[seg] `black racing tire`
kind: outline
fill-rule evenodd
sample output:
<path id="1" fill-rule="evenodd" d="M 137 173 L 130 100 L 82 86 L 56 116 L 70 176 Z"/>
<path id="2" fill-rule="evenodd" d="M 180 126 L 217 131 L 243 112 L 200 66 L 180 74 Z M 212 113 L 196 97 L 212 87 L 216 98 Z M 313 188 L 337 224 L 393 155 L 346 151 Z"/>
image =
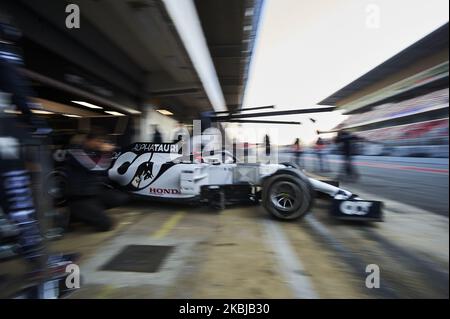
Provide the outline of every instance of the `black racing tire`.
<path id="1" fill-rule="evenodd" d="M 309 212 L 314 200 L 314 191 L 307 177 L 302 174 L 290 174 L 282 172 L 269 177 L 263 184 L 262 199 L 262 204 L 269 214 L 277 219 L 286 220 L 294 220 L 303 217 Z"/>

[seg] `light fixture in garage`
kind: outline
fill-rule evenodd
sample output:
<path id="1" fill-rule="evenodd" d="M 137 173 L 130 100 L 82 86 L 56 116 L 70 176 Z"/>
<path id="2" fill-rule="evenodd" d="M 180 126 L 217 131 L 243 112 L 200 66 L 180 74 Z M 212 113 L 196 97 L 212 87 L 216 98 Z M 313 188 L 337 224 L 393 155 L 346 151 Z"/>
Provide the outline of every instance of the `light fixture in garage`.
<path id="1" fill-rule="evenodd" d="M 46 115 L 54 114 L 54 112 L 44 110 L 32 109 L 31 112 L 35 114 Z"/>
<path id="2" fill-rule="evenodd" d="M 159 112 L 161 114 L 168 116 L 172 116 L 173 114 L 173 113 L 167 110 L 163 109 L 158 109 L 157 112 Z"/>
<path id="3" fill-rule="evenodd" d="M 61 114 L 66 117 L 76 118 L 80 118 L 82 117 L 77 115 L 71 114 Z"/>
<path id="4" fill-rule="evenodd" d="M 4 109 L 3 112 L 9 114 L 22 114 L 22 112 L 17 110 L 9 109 Z"/>
<path id="5" fill-rule="evenodd" d="M 247 8 L 245 11 L 245 15 L 246 17 L 251 16 L 254 14 L 254 9 L 252 8 Z"/>
<path id="6" fill-rule="evenodd" d="M 118 116 L 124 116 L 126 115 L 119 112 L 113 111 L 105 111 L 105 113 L 107 113 L 111 115 Z"/>
<path id="7" fill-rule="evenodd" d="M 246 25 L 243 27 L 243 31 L 247 32 L 245 31 L 251 31 L 253 27 L 251 26 L 253 25 Z"/>
<path id="8" fill-rule="evenodd" d="M 134 114 L 139 115 L 137 114 L 142 114 L 142 112 L 132 109 L 128 109 L 127 111 L 132 114 Z"/>
<path id="9" fill-rule="evenodd" d="M 87 102 L 81 101 L 72 101 L 72 102 L 89 108 L 96 109 L 103 109 L 103 107 L 92 104 Z"/>

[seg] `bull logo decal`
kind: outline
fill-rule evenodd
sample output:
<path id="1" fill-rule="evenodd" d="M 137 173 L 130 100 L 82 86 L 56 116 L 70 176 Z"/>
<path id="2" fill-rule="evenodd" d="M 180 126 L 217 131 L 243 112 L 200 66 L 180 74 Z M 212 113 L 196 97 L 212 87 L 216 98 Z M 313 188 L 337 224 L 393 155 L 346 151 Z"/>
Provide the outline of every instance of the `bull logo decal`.
<path id="1" fill-rule="evenodd" d="M 153 167 L 153 163 L 149 161 L 141 164 L 139 166 L 131 183 L 131 185 L 137 189 L 141 188 L 140 187 L 141 182 L 154 178 L 153 177 L 152 171 Z"/>
<path id="2" fill-rule="evenodd" d="M 139 191 L 149 186 L 161 176 L 166 171 L 175 164 L 171 161 L 167 162 L 167 154 L 153 153 L 148 153 L 138 154 L 129 151 L 119 155 L 108 173 L 109 178 L 127 190 L 132 191 Z"/>

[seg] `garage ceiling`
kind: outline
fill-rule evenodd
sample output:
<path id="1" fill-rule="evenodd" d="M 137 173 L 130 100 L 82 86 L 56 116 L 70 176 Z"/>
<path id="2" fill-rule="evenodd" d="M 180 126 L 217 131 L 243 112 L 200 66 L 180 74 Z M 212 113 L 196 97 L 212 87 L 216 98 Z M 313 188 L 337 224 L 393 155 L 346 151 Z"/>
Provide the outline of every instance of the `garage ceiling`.
<path id="1" fill-rule="evenodd" d="M 18 23 L 25 36 L 39 47 L 61 57 L 72 70 L 78 67 L 83 76 L 101 80 L 108 84 L 114 93 L 121 92 L 121 96 L 130 97 L 125 100 L 131 107 L 148 103 L 153 103 L 172 112 L 177 119 L 187 121 L 198 117 L 200 112 L 212 109 L 211 104 L 199 79 L 196 71 L 172 22 L 161 0 L 60 0 L 2 0 L 1 7 L 5 6 L 18 16 Z M 255 29 L 244 31 L 244 25 L 252 25 L 254 16 L 246 14 L 248 8 L 252 8 L 258 0 L 200 0 L 195 2 L 204 32 L 227 103 L 231 108 L 239 107 L 242 102 L 242 95 L 245 84 Z M 70 2 L 79 5 L 81 13 L 81 29 L 66 29 L 65 24 L 66 15 L 65 8 Z M 49 76 L 60 70 L 51 70 L 52 64 L 50 60 L 38 73 Z M 111 107 L 120 101 L 114 100 Z"/>
<path id="2" fill-rule="evenodd" d="M 260 14 L 262 3 L 264 1 L 256 0 L 195 0 L 195 2 L 211 55 L 213 59 L 218 77 L 227 103 L 228 109 L 233 110 L 241 107 L 244 91 L 248 76 L 248 69 L 253 50 Z"/>

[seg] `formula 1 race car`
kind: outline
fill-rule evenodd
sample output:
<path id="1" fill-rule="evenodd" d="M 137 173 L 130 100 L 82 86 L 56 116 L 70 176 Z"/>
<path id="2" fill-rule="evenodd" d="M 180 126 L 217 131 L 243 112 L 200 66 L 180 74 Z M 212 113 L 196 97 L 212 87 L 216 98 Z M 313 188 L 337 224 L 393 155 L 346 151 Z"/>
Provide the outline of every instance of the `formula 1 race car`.
<path id="1" fill-rule="evenodd" d="M 382 221 L 381 202 L 363 200 L 354 194 L 331 183 L 308 177 L 304 172 L 291 163 L 275 164 L 251 163 L 240 163 L 232 154 L 225 150 L 194 155 L 191 153 L 187 156 L 181 153 L 177 143 L 135 143 L 115 154 L 113 163 L 108 172 L 109 179 L 119 188 L 129 193 L 151 199 L 175 201 L 191 201 L 222 209 L 231 204 L 240 203 L 260 203 L 274 217 L 284 220 L 294 220 L 309 213 L 317 193 L 325 194 L 333 200 L 332 215 L 341 219 Z"/>

